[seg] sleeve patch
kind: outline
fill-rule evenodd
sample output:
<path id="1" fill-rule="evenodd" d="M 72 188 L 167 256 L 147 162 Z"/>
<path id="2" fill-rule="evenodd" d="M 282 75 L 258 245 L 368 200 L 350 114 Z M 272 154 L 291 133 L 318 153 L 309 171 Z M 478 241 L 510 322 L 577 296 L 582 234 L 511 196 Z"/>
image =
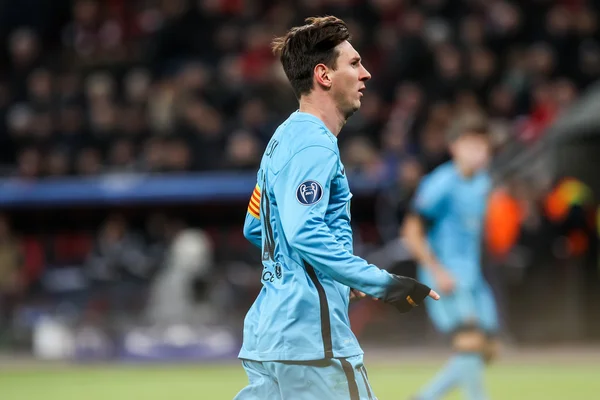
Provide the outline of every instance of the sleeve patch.
<path id="1" fill-rule="evenodd" d="M 323 189 L 321 185 L 317 182 L 313 180 L 307 180 L 299 185 L 296 191 L 296 198 L 299 203 L 303 205 L 312 205 L 318 203 L 322 199 L 323 195 Z"/>

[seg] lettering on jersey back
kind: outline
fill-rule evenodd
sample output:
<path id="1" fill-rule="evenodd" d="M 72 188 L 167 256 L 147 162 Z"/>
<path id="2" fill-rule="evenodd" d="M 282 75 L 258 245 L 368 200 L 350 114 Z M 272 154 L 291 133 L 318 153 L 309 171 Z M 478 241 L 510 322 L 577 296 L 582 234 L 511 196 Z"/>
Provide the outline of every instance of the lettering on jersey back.
<path id="1" fill-rule="evenodd" d="M 277 147 L 279 143 L 277 140 L 272 140 L 268 145 L 265 155 L 270 158 L 273 154 L 274 151 Z"/>

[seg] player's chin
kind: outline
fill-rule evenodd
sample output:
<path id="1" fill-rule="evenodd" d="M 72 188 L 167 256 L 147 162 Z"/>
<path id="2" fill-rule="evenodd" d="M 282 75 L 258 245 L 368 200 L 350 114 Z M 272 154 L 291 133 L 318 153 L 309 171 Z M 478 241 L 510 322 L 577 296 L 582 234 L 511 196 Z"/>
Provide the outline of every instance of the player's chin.
<path id="1" fill-rule="evenodd" d="M 354 105 L 350 107 L 349 108 L 348 106 L 344 112 L 345 118 L 347 119 L 352 116 L 355 112 L 359 110 L 360 106 L 360 103 L 357 104 L 359 105 Z"/>

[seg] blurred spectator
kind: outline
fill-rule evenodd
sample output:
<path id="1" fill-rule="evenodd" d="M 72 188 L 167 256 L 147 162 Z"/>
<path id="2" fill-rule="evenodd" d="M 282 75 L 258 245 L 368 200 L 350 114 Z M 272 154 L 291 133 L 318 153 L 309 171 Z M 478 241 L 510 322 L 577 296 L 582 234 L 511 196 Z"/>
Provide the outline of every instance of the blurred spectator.
<path id="1" fill-rule="evenodd" d="M 63 151 L 59 149 L 55 149 L 46 156 L 45 169 L 46 175 L 50 177 L 62 177 L 66 176 L 70 174 L 70 168 L 68 155 Z"/>
<path id="2" fill-rule="evenodd" d="M 83 150 L 84 147 L 89 144 L 90 139 L 84 123 L 84 116 L 82 107 L 74 104 L 65 104 L 60 110 L 58 115 L 56 141 L 59 146 L 63 148 L 68 152 L 69 156 L 73 158 L 77 157 L 78 152 Z"/>
<path id="3" fill-rule="evenodd" d="M 483 104 L 496 78 L 496 67 L 497 63 L 494 55 L 490 50 L 483 48 L 474 48 L 469 53 L 468 60 L 470 80 L 469 85 L 470 89 L 476 93 L 479 103 Z"/>
<path id="4" fill-rule="evenodd" d="M 33 30 L 26 28 L 22 28 L 12 32 L 8 40 L 8 48 L 10 60 L 9 74 L 14 98 L 19 101 L 24 101 L 27 97 L 27 79 L 29 75 L 40 63 L 39 40 L 37 34 Z"/>
<path id="5" fill-rule="evenodd" d="M 524 142 L 532 142 L 537 140 L 544 133 L 546 128 L 553 122 L 557 115 L 558 111 L 556 101 L 554 97 L 553 87 L 548 82 L 540 82 L 534 86 L 531 95 L 531 111 L 529 116 L 524 122 L 519 134 L 520 139 Z"/>
<path id="6" fill-rule="evenodd" d="M 76 161 L 75 170 L 78 175 L 87 176 L 92 176 L 100 174 L 103 170 L 103 165 L 101 155 L 97 149 L 93 148 L 86 148 L 79 152 Z"/>
<path id="7" fill-rule="evenodd" d="M 146 123 L 144 109 L 138 106 L 126 106 L 121 108 L 120 114 L 119 129 L 122 134 L 133 140 L 140 140 L 145 138 L 149 132 Z"/>
<path id="8" fill-rule="evenodd" d="M 49 108 L 52 104 L 53 100 L 53 88 L 52 75 L 50 71 L 45 69 L 36 69 L 28 76 L 28 98 L 31 104 L 36 108 Z"/>
<path id="9" fill-rule="evenodd" d="M 459 40 L 465 48 L 478 48 L 483 46 L 486 40 L 485 33 L 485 23 L 479 15 L 475 14 L 471 14 L 461 19 L 459 31 Z"/>
<path id="10" fill-rule="evenodd" d="M 122 60 L 126 55 L 124 44 L 124 33 L 119 21 L 109 14 L 107 9 L 103 8 L 98 0 L 75 0 L 73 4 L 72 14 L 74 19 L 63 31 L 63 45 L 73 53 L 71 57 L 82 65 L 88 65 L 102 63 L 113 63 Z"/>
<path id="11" fill-rule="evenodd" d="M 555 72 L 555 68 L 556 58 L 555 49 L 546 43 L 541 42 L 535 44 L 529 49 L 528 58 L 528 68 L 530 76 L 530 82 L 534 84 L 551 78 Z"/>
<path id="12" fill-rule="evenodd" d="M 31 130 L 31 143 L 40 148 L 47 148 L 53 141 L 53 136 L 55 133 L 53 115 L 49 111 L 41 110 L 33 114 Z"/>
<path id="13" fill-rule="evenodd" d="M 184 105 L 183 114 L 180 123 L 179 131 L 197 145 L 195 147 L 199 169 L 204 170 L 214 169 L 220 163 L 223 158 L 223 121 L 222 117 L 214 108 L 198 99 L 192 98 Z"/>
<path id="14" fill-rule="evenodd" d="M 97 72 L 87 77 L 85 91 L 87 99 L 92 105 L 96 103 L 104 103 L 115 99 L 116 83 L 114 78 L 107 72 Z"/>
<path id="15" fill-rule="evenodd" d="M 135 151 L 133 143 L 129 140 L 125 139 L 119 139 L 113 143 L 109 150 L 107 159 L 108 165 L 108 170 L 114 172 L 132 172 L 137 169 L 135 155 Z"/>
<path id="16" fill-rule="evenodd" d="M 491 118 L 506 119 L 513 117 L 516 110 L 515 98 L 514 94 L 510 89 L 510 88 L 504 85 L 496 85 L 489 93 L 489 98 L 486 100 L 489 108 L 489 114 Z"/>
<path id="17" fill-rule="evenodd" d="M 101 288 L 104 284 L 122 282 L 129 283 L 144 282 L 152 276 L 153 271 L 151 270 L 152 262 L 145 251 L 144 242 L 140 236 L 132 232 L 125 220 L 120 215 L 110 215 L 96 237 L 93 249 L 86 263 L 86 270 L 90 280 Z"/>
<path id="18" fill-rule="evenodd" d="M 33 148 L 25 148 L 18 156 L 18 175 L 20 179 L 27 180 L 32 180 L 40 177 L 42 172 L 42 158 L 41 154 L 37 149 Z"/>
<path id="19" fill-rule="evenodd" d="M 8 111 L 6 117 L 7 129 L 9 135 L 16 146 L 22 146 L 28 143 L 30 139 L 30 134 L 33 123 L 33 113 L 31 109 L 27 104 L 17 103 L 12 106 Z"/>
<path id="20" fill-rule="evenodd" d="M 424 128 L 421 134 L 421 141 L 420 145 L 421 151 L 421 157 L 425 172 L 429 172 L 442 163 L 450 159 L 447 150 L 446 127 L 429 122 Z"/>
<path id="21" fill-rule="evenodd" d="M 62 104 L 75 104 L 81 101 L 83 93 L 81 77 L 77 72 L 73 71 L 68 71 L 61 74 L 57 76 L 57 89 L 59 98 Z"/>
<path id="22" fill-rule="evenodd" d="M 211 322 L 216 322 L 216 306 L 210 300 L 210 295 L 208 291 L 213 261 L 213 254 L 212 244 L 206 234 L 202 230 L 188 229 L 181 229 L 174 236 L 161 271 L 156 277 L 152 286 L 147 311 L 148 317 L 152 323 L 161 326 L 177 325 L 182 324 L 201 325 Z M 203 283 L 201 293 L 195 293 L 194 283 L 197 279 Z"/>
<path id="23" fill-rule="evenodd" d="M 167 139 L 163 150 L 164 152 L 163 164 L 166 171 L 173 172 L 186 172 L 192 171 L 194 167 L 190 148 L 187 144 L 186 141 L 180 138 L 171 138 Z"/>
<path id="24" fill-rule="evenodd" d="M 564 74 L 569 72 L 572 55 L 575 48 L 573 39 L 572 30 L 573 15 L 565 5 L 557 4 L 550 9 L 546 15 L 545 29 L 544 36 L 548 40 L 552 47 L 562 57 L 557 57 L 556 62 L 556 69 L 559 74 Z"/>
<path id="25" fill-rule="evenodd" d="M 261 153 L 262 148 L 258 140 L 250 133 L 246 131 L 237 131 L 232 134 L 229 139 L 226 150 L 226 158 L 223 168 L 232 169 L 254 171 L 258 168 L 262 154 Z"/>
<path id="26" fill-rule="evenodd" d="M 265 143 L 269 140 L 276 126 L 270 119 L 267 104 L 259 98 L 252 98 L 241 105 L 241 112 L 240 125 L 246 129 L 250 130 L 253 133 Z"/>
<path id="27" fill-rule="evenodd" d="M 157 173 L 165 170 L 166 166 L 166 160 L 164 140 L 158 137 L 152 137 L 146 141 L 143 145 L 141 160 L 141 167 L 144 171 Z"/>
<path id="28" fill-rule="evenodd" d="M 161 213 L 153 213 L 147 217 L 144 229 L 149 256 L 153 264 L 152 268 L 153 274 L 159 270 L 164 260 L 168 246 L 173 237 L 177 232 L 179 228 L 178 221 L 171 219 L 166 215 Z"/>
<path id="29" fill-rule="evenodd" d="M 436 78 L 432 81 L 432 85 L 428 90 L 440 100 L 451 100 L 456 94 L 466 83 L 461 55 L 455 47 L 449 44 L 444 44 L 435 49 L 436 73 Z"/>
<path id="30" fill-rule="evenodd" d="M 485 235 L 484 240 L 486 247 L 487 253 L 493 263 L 501 263 L 506 260 L 510 252 L 516 243 L 520 234 L 521 227 L 527 211 L 525 195 L 524 183 L 513 177 L 506 179 L 505 183 L 495 188 L 491 194 L 485 221 Z"/>
<path id="31" fill-rule="evenodd" d="M 345 168 L 348 174 L 353 175 L 358 179 L 363 180 L 379 180 L 385 175 L 385 165 L 377 152 L 375 146 L 365 137 L 359 136 L 348 140 L 343 150 L 342 157 L 344 161 Z"/>
<path id="32" fill-rule="evenodd" d="M 267 27 L 262 24 L 256 24 L 251 26 L 244 36 L 245 48 L 241 60 L 242 75 L 247 82 L 262 82 L 267 80 L 269 76 L 269 66 L 273 61 L 273 56 L 270 47 L 270 43 L 272 38 Z"/>
<path id="33" fill-rule="evenodd" d="M 564 79 L 557 79 L 554 85 L 555 99 L 559 112 L 562 112 L 569 108 L 575 101 L 577 97 L 577 89 L 573 82 L 567 79 L 563 78 Z"/>
<path id="34" fill-rule="evenodd" d="M 137 69 L 133 69 L 128 72 L 124 79 L 124 98 L 129 104 L 138 105 L 142 105 L 146 102 L 149 95 L 151 80 L 150 72 L 144 69 L 139 68 Z"/>

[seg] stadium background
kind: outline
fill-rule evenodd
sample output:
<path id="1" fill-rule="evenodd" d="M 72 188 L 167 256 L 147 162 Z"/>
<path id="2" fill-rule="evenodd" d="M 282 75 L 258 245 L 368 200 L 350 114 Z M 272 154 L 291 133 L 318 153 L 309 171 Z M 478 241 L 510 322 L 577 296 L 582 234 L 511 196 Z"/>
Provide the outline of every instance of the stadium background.
<path id="1" fill-rule="evenodd" d="M 355 45 L 373 76 L 361 109 L 344 128 L 339 143 L 354 195 L 352 209 L 357 253 L 383 267 L 411 274 L 415 271 L 397 238 L 398 226 L 420 176 L 446 160 L 444 131 L 454 114 L 481 107 L 492 119 L 496 159 L 492 169 L 496 182 L 486 222 L 486 272 L 498 296 L 506 348 L 503 360 L 489 373 L 494 399 L 593 398 L 598 389 L 600 323 L 598 167 L 600 121 L 596 110 L 599 96 L 594 83 L 600 71 L 600 32 L 597 26 L 598 1 L 409 0 L 102 0 L 0 0 L 0 311 L 1 390 L 5 399 L 62 398 L 163 398 L 167 396 L 229 399 L 245 383 L 242 368 L 228 365 L 239 349 L 242 318 L 260 287 L 259 253 L 246 242 L 240 231 L 262 151 L 274 128 L 296 107 L 296 101 L 269 47 L 270 39 L 312 15 L 334 14 L 349 23 Z M 381 398 L 404 398 L 424 381 L 447 351 L 444 340 L 432 330 L 422 309 L 402 316 L 374 302 L 360 302 L 351 308 L 351 320 L 373 366 L 370 375 Z M 171 365 L 149 369 L 119 367 L 134 362 Z"/>

